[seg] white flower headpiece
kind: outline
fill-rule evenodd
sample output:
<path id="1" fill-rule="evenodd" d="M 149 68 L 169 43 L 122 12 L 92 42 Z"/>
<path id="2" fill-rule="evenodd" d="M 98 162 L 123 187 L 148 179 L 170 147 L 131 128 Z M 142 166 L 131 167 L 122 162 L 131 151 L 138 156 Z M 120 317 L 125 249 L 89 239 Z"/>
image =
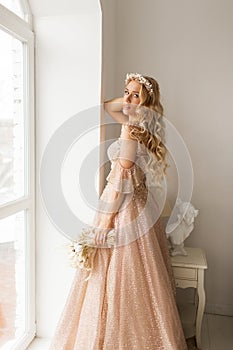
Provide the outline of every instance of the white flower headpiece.
<path id="1" fill-rule="evenodd" d="M 141 84 L 143 84 L 151 96 L 153 94 L 153 90 L 152 85 L 144 76 L 138 73 L 127 73 L 125 81 L 125 84 L 129 83 L 128 82 L 128 80 L 135 80 L 139 82 Z"/>

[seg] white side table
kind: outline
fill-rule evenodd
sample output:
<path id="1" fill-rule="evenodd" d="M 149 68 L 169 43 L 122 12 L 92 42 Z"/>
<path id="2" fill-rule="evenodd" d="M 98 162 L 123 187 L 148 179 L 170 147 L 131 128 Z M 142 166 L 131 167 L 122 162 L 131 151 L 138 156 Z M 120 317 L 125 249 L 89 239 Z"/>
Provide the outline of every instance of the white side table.
<path id="1" fill-rule="evenodd" d="M 207 269 L 207 263 L 204 251 L 200 248 L 184 247 L 188 255 L 186 256 L 178 256 L 171 257 L 172 266 L 176 284 L 176 287 L 184 289 L 189 287 L 193 287 L 197 290 L 198 298 L 198 302 L 196 315 L 195 326 L 196 337 L 197 347 L 201 350 L 201 327 L 205 305 L 204 275 L 204 270 Z"/>

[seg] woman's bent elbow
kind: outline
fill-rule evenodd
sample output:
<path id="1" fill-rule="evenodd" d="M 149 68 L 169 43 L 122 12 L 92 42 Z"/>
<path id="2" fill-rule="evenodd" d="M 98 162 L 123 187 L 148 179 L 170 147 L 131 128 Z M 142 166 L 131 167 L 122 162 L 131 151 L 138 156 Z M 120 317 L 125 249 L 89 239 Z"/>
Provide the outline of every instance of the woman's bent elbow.
<path id="1" fill-rule="evenodd" d="M 120 159 L 119 162 L 122 168 L 127 169 L 129 169 L 133 167 L 134 166 L 134 162 L 129 160 L 124 159 Z"/>

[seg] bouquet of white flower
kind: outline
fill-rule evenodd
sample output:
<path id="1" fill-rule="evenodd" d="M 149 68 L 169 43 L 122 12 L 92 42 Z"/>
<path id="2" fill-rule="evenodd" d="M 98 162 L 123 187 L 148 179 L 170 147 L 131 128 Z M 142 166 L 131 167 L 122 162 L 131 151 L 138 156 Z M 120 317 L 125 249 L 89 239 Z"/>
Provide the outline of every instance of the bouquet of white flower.
<path id="1" fill-rule="evenodd" d="M 83 229 L 78 241 L 71 241 L 68 245 L 68 256 L 70 260 L 70 265 L 75 268 L 79 268 L 84 269 L 88 271 L 92 270 L 93 265 L 94 253 L 97 247 L 94 240 L 96 232 L 95 231 L 96 229 L 92 227 Z M 113 228 L 107 233 L 106 242 L 107 247 L 114 246 L 115 242 L 115 229 Z"/>

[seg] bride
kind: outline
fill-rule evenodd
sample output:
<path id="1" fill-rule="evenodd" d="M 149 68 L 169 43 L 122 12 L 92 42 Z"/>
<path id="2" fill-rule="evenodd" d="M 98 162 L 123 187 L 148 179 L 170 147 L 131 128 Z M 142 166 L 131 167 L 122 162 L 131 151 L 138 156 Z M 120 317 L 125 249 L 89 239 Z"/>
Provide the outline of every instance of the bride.
<path id="1" fill-rule="evenodd" d="M 163 124 L 163 108 L 160 102 L 160 94 L 158 82 L 151 77 L 135 73 L 131 73 L 126 76 L 124 96 L 104 102 L 105 109 L 118 123 L 122 124 L 120 137 L 108 147 L 108 155 L 111 162 L 111 169 L 106 179 L 107 183 L 99 200 L 99 204 L 93 221 L 94 233 L 94 243 L 83 257 L 83 265 L 76 271 L 72 285 L 50 346 L 50 350 L 163 350 L 188 350 L 175 300 L 175 286 L 165 232 L 156 199 L 151 195 L 150 186 L 158 186 L 162 177 L 166 174 L 166 150 L 163 140 L 164 131 Z M 108 246 L 109 231 L 115 233 L 115 245 Z"/>

